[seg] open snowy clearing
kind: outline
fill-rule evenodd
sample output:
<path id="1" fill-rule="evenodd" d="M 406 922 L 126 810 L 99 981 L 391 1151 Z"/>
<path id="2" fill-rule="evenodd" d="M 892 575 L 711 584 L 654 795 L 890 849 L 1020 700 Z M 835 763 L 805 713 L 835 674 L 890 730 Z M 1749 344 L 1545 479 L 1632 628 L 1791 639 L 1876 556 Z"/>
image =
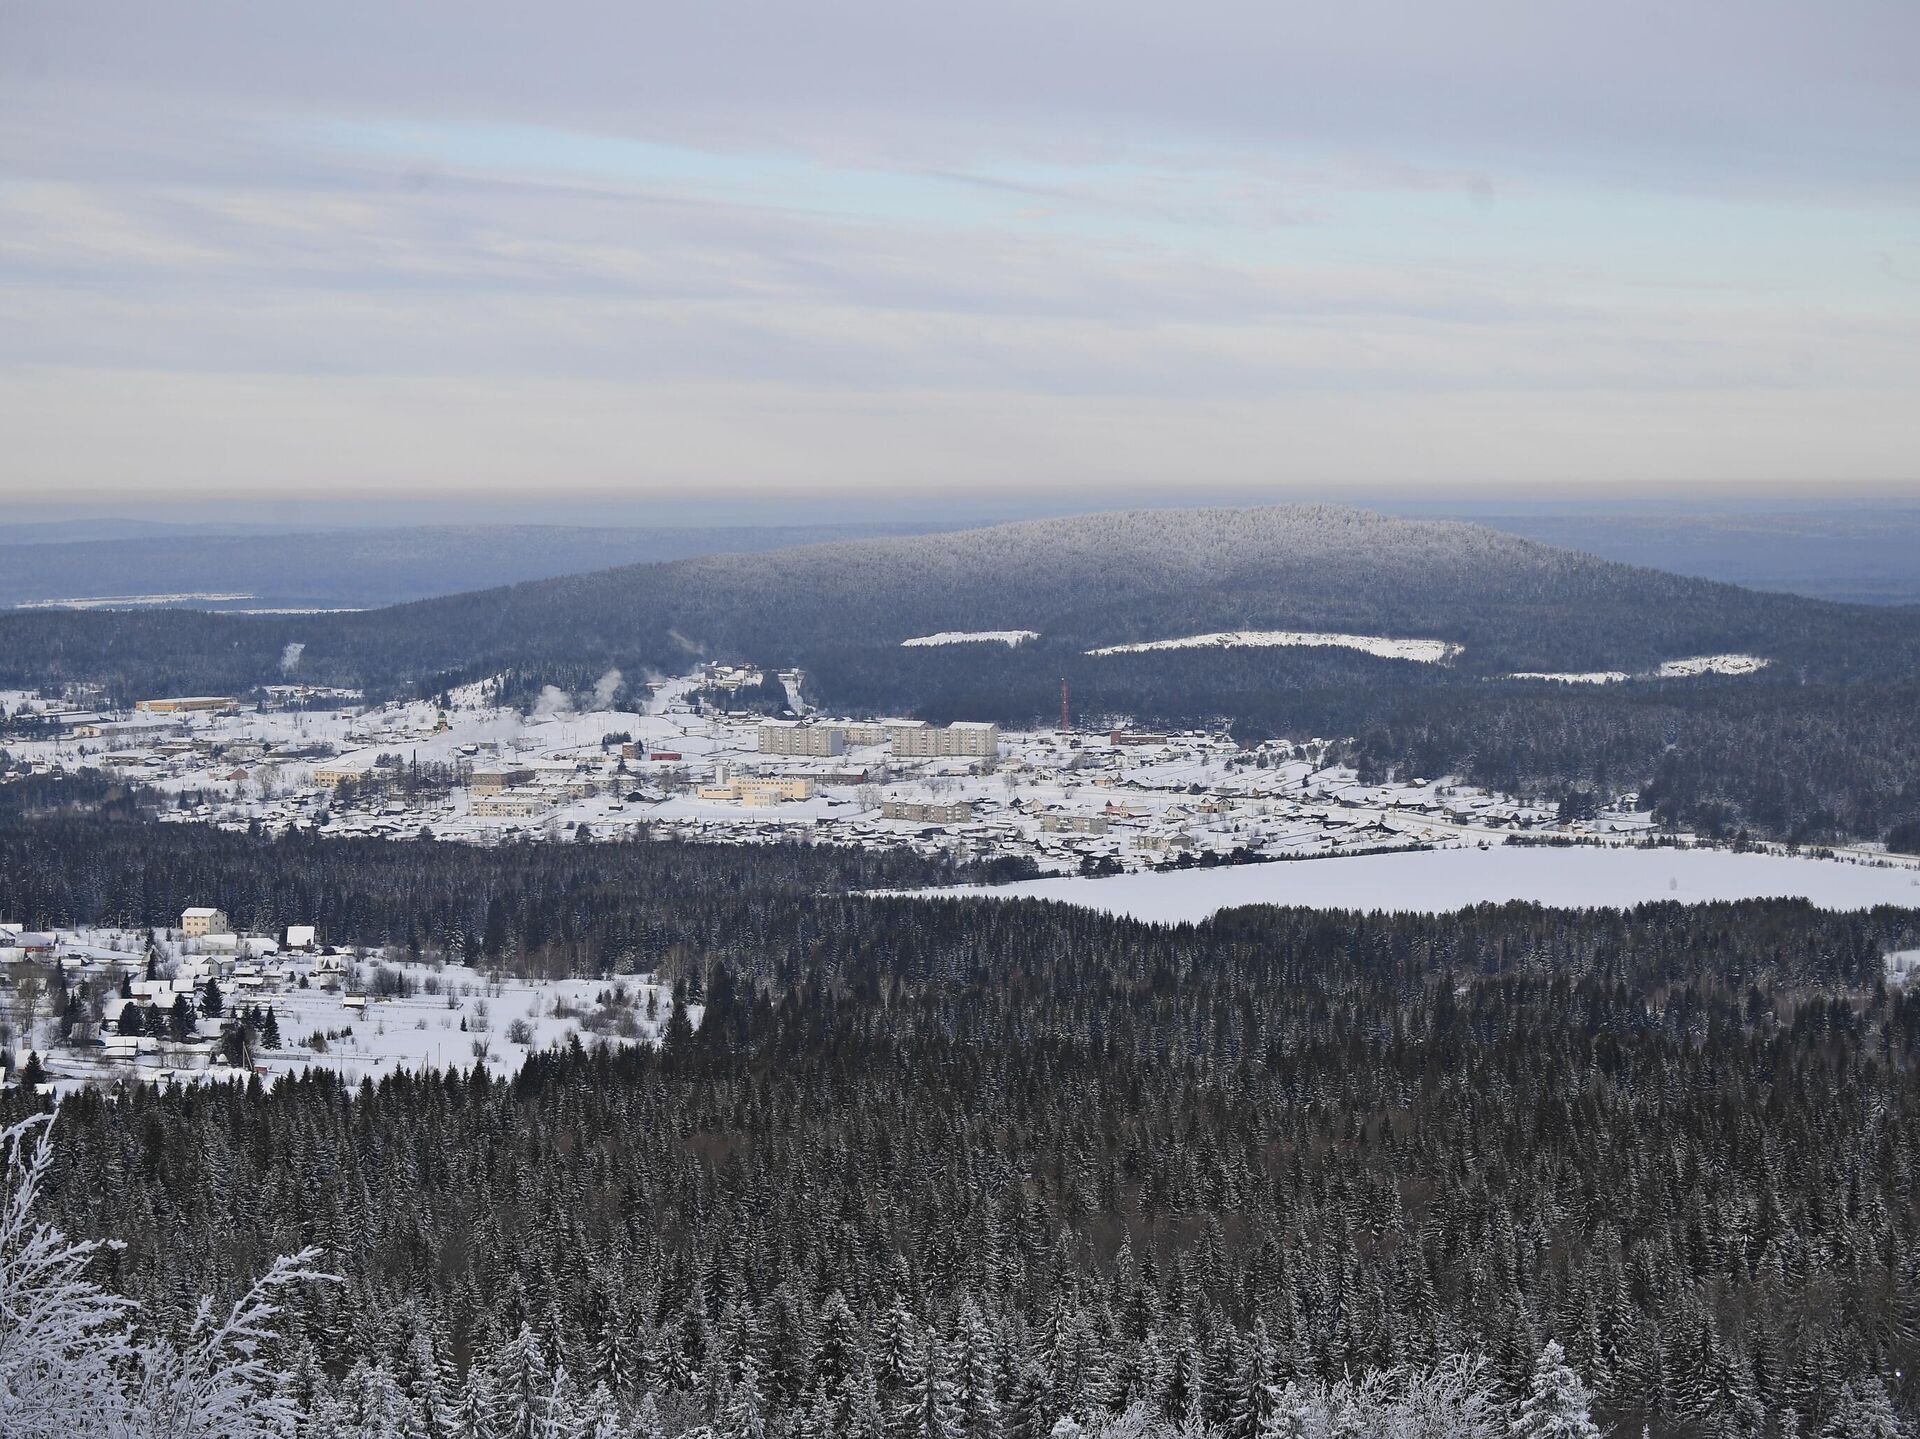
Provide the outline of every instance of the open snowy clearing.
<path id="1" fill-rule="evenodd" d="M 1038 632 L 1030 630 L 1000 630 L 994 631 L 944 632 L 906 639 L 901 642 L 901 647 L 928 647 L 975 643 L 1001 643 L 1012 647 L 1039 637 Z"/>
<path id="2" fill-rule="evenodd" d="M 1462 646 L 1441 640 L 1371 636 L 1336 633 L 1281 631 L 1232 631 L 1109 646 L 1085 651 L 1088 656 L 1106 656 L 1182 649 L 1223 648 L 1328 647 L 1353 649 L 1377 657 L 1427 663 L 1440 663 L 1460 653 Z"/>
<path id="3" fill-rule="evenodd" d="M 1614 684 L 1636 679 L 1666 679 L 1695 677 L 1707 674 L 1734 676 L 1753 674 L 1769 666 L 1771 660 L 1742 653 L 1691 657 L 1663 662 L 1656 670 L 1640 674 L 1618 671 L 1572 672 L 1519 672 L 1508 675 L 1510 679 L 1551 681 L 1566 684 Z"/>
<path id="4" fill-rule="evenodd" d="M 1217 868 L 1141 873 L 1102 879 L 1071 877 L 1036 880 L 989 888 L 965 887 L 923 892 L 930 895 L 1048 899 L 1153 922 L 1197 922 L 1221 909 L 1255 904 L 1422 913 L 1450 912 L 1486 902 L 1527 901 L 1558 907 L 1623 907 L 1669 899 L 1686 903 L 1797 896 L 1825 909 L 1848 910 L 1888 905 L 1920 909 L 1920 868 L 1867 866 L 1832 860 L 1699 849 L 1498 846 L 1330 858 Z"/>
<path id="5" fill-rule="evenodd" d="M 239 602 L 256 598 L 251 592 L 218 593 L 208 592 L 187 592 L 183 593 L 78 597 L 25 601 L 15 605 L 16 609 L 67 609 L 80 610 L 159 607 L 196 603 Z"/>

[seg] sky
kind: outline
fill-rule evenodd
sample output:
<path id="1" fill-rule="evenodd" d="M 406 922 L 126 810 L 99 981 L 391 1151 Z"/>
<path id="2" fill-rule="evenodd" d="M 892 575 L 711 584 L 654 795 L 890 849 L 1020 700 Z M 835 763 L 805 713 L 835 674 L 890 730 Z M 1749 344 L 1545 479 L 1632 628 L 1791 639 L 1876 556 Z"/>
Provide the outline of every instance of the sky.
<path id="1" fill-rule="evenodd" d="M 1613 0 L 1001 3 L 634 4 L 0 0 L 0 501 L 22 514 L 137 502 L 293 504 L 308 519 L 388 503 L 706 505 L 754 519 L 809 496 L 970 502 L 1483 489 L 1520 495 L 1776 485 L 1799 493 L 1920 492 L 1920 7 L 1909 0 Z"/>

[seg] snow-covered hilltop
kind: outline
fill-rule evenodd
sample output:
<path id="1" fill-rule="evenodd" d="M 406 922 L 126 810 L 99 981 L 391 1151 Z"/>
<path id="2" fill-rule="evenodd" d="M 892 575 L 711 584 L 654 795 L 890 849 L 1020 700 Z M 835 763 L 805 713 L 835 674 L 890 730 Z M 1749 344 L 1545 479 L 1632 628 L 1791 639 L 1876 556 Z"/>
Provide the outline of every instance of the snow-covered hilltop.
<path id="1" fill-rule="evenodd" d="M 1704 675 L 1741 676 L 1757 673 L 1771 665 L 1770 659 L 1744 654 L 1723 654 L 1690 657 L 1662 662 L 1654 669 L 1638 673 L 1616 670 L 1581 672 L 1518 672 L 1507 675 L 1508 679 L 1535 680 L 1577 685 L 1606 685 L 1632 681 L 1699 677 Z"/>
<path id="2" fill-rule="evenodd" d="M 1040 637 L 1038 631 L 1024 629 L 981 631 L 947 631 L 905 639 L 901 643 L 902 648 L 931 647 L 978 643 L 1000 643 L 1012 647 Z"/>
<path id="3" fill-rule="evenodd" d="M 1085 651 L 1090 656 L 1105 656 L 1171 650 L 1217 648 L 1346 648 L 1382 658 L 1437 664 L 1462 653 L 1461 645 L 1439 640 L 1300 631 L 1239 630 L 1100 647 Z"/>

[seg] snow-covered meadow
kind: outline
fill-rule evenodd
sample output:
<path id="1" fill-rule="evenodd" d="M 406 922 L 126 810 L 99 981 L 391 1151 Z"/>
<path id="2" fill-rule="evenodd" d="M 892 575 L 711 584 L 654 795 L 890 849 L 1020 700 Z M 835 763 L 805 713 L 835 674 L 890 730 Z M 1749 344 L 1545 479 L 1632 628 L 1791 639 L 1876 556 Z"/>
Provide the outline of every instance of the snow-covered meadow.
<path id="1" fill-rule="evenodd" d="M 1920 909 L 1920 868 L 1711 849 L 1500 845 L 1126 874 L 1109 878 L 1053 877 L 992 888 L 966 887 L 926 893 L 1046 899 L 1153 922 L 1197 922 L 1222 909 L 1259 904 L 1367 911 L 1442 913 L 1485 903 L 1524 901 L 1557 907 L 1626 907 L 1654 901 L 1702 902 L 1794 897 L 1834 911 L 1886 905 Z"/>
<path id="2" fill-rule="evenodd" d="M 1000 643 L 1012 647 L 1039 637 L 1037 630 L 1015 630 L 973 631 L 947 631 L 906 639 L 901 642 L 902 647 L 936 647 L 960 644 L 981 643 Z"/>
<path id="3" fill-rule="evenodd" d="M 1772 664 L 1768 658 L 1743 654 L 1720 654 L 1682 658 L 1663 662 L 1653 670 L 1638 674 L 1616 670 L 1581 672 L 1518 672 L 1507 675 L 1509 679 L 1547 681 L 1565 684 L 1596 685 L 1623 683 L 1631 680 L 1689 678 L 1705 675 L 1740 676 L 1756 673 Z"/>
<path id="4" fill-rule="evenodd" d="M 258 1055 L 258 1063 L 273 1076 L 318 1067 L 334 1070 L 355 1081 L 405 1069 L 464 1067 L 483 1061 L 492 1072 L 516 1073 L 533 1052 L 570 1044 L 651 1042 L 659 1037 L 671 1012 L 672 993 L 639 975 L 610 980 L 498 980 L 466 966 L 381 965 L 360 965 L 359 978 L 366 991 L 361 1008 L 350 1004 L 347 992 L 310 987 L 271 995 L 283 1047 Z M 409 992 L 380 995 L 381 987 Z M 394 977 L 383 987 L 381 970 Z"/>
<path id="5" fill-rule="evenodd" d="M 1322 647 L 1351 649 L 1377 657 L 1425 663 L 1440 663 L 1461 653 L 1461 645 L 1435 639 L 1357 635 L 1342 633 L 1248 630 L 1210 633 L 1152 641 L 1112 645 L 1085 651 L 1095 657 L 1186 649 L 1200 649 Z"/>

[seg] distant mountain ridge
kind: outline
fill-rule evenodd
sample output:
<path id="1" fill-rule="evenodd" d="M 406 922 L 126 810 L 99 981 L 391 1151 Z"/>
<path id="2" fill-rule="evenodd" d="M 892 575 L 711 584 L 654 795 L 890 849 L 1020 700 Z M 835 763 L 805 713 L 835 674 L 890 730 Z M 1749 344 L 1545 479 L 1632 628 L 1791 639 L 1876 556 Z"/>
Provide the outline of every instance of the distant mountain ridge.
<path id="1" fill-rule="evenodd" d="M 366 608 L 619 565 L 676 559 L 722 551 L 755 550 L 880 533 L 920 533 L 936 525 L 850 525 L 702 527 L 594 527 L 534 525 L 433 525 L 384 529 L 173 526 L 133 521 L 80 521 L 0 527 L 0 607 L 102 597 L 243 594 L 246 600 L 192 603 L 198 608 L 301 607 Z"/>
<path id="2" fill-rule="evenodd" d="M 1230 629 L 1326 630 L 1443 640 L 1460 646 L 1459 674 L 1477 677 L 1520 671 L 1643 670 L 1673 658 L 1732 651 L 1762 653 L 1799 677 L 1899 676 L 1920 670 L 1920 615 L 1765 594 L 1613 563 L 1459 521 L 1403 520 L 1334 505 L 1115 512 L 908 537 L 863 538 L 635 564 L 432 598 L 357 614 L 263 618 L 112 615 L 68 616 L 53 626 L 71 644 L 90 634 L 112 651 L 116 634 L 176 631 L 183 658 L 216 634 L 227 688 L 273 674 L 284 642 L 304 644 L 303 662 L 319 678 L 389 689 L 452 672 L 623 663 L 669 669 L 697 654 L 797 666 L 875 650 L 898 666 L 951 664 L 951 655 L 898 653 L 901 640 L 942 630 L 1032 629 L 1039 637 L 1002 661 L 1082 661 L 1086 649 Z M 0 659 L 20 674 L 32 669 L 30 616 L 0 620 Z"/>
<path id="3" fill-rule="evenodd" d="M 1027 628 L 1040 632 L 1025 657 L 1225 629 L 1278 628 L 1351 631 L 1448 640 L 1465 646 L 1460 665 L 1474 675 L 1523 670 L 1643 668 L 1677 657 L 1762 646 L 1784 658 L 1840 673 L 1847 668 L 1832 649 L 1868 629 L 1886 647 L 1879 658 L 1911 664 L 1920 657 L 1916 618 L 1753 592 L 1613 563 L 1462 522 L 1403 520 L 1332 505 L 1127 512 L 1031 521 L 920 537 L 867 539 L 607 570 L 432 601 L 383 617 L 347 622 L 347 630 L 427 621 L 451 647 L 477 653 L 519 641 L 544 649 L 567 643 L 612 658 L 624 647 L 664 664 L 695 650 L 793 664 L 850 647 L 892 649 L 907 637 L 946 630 Z"/>

